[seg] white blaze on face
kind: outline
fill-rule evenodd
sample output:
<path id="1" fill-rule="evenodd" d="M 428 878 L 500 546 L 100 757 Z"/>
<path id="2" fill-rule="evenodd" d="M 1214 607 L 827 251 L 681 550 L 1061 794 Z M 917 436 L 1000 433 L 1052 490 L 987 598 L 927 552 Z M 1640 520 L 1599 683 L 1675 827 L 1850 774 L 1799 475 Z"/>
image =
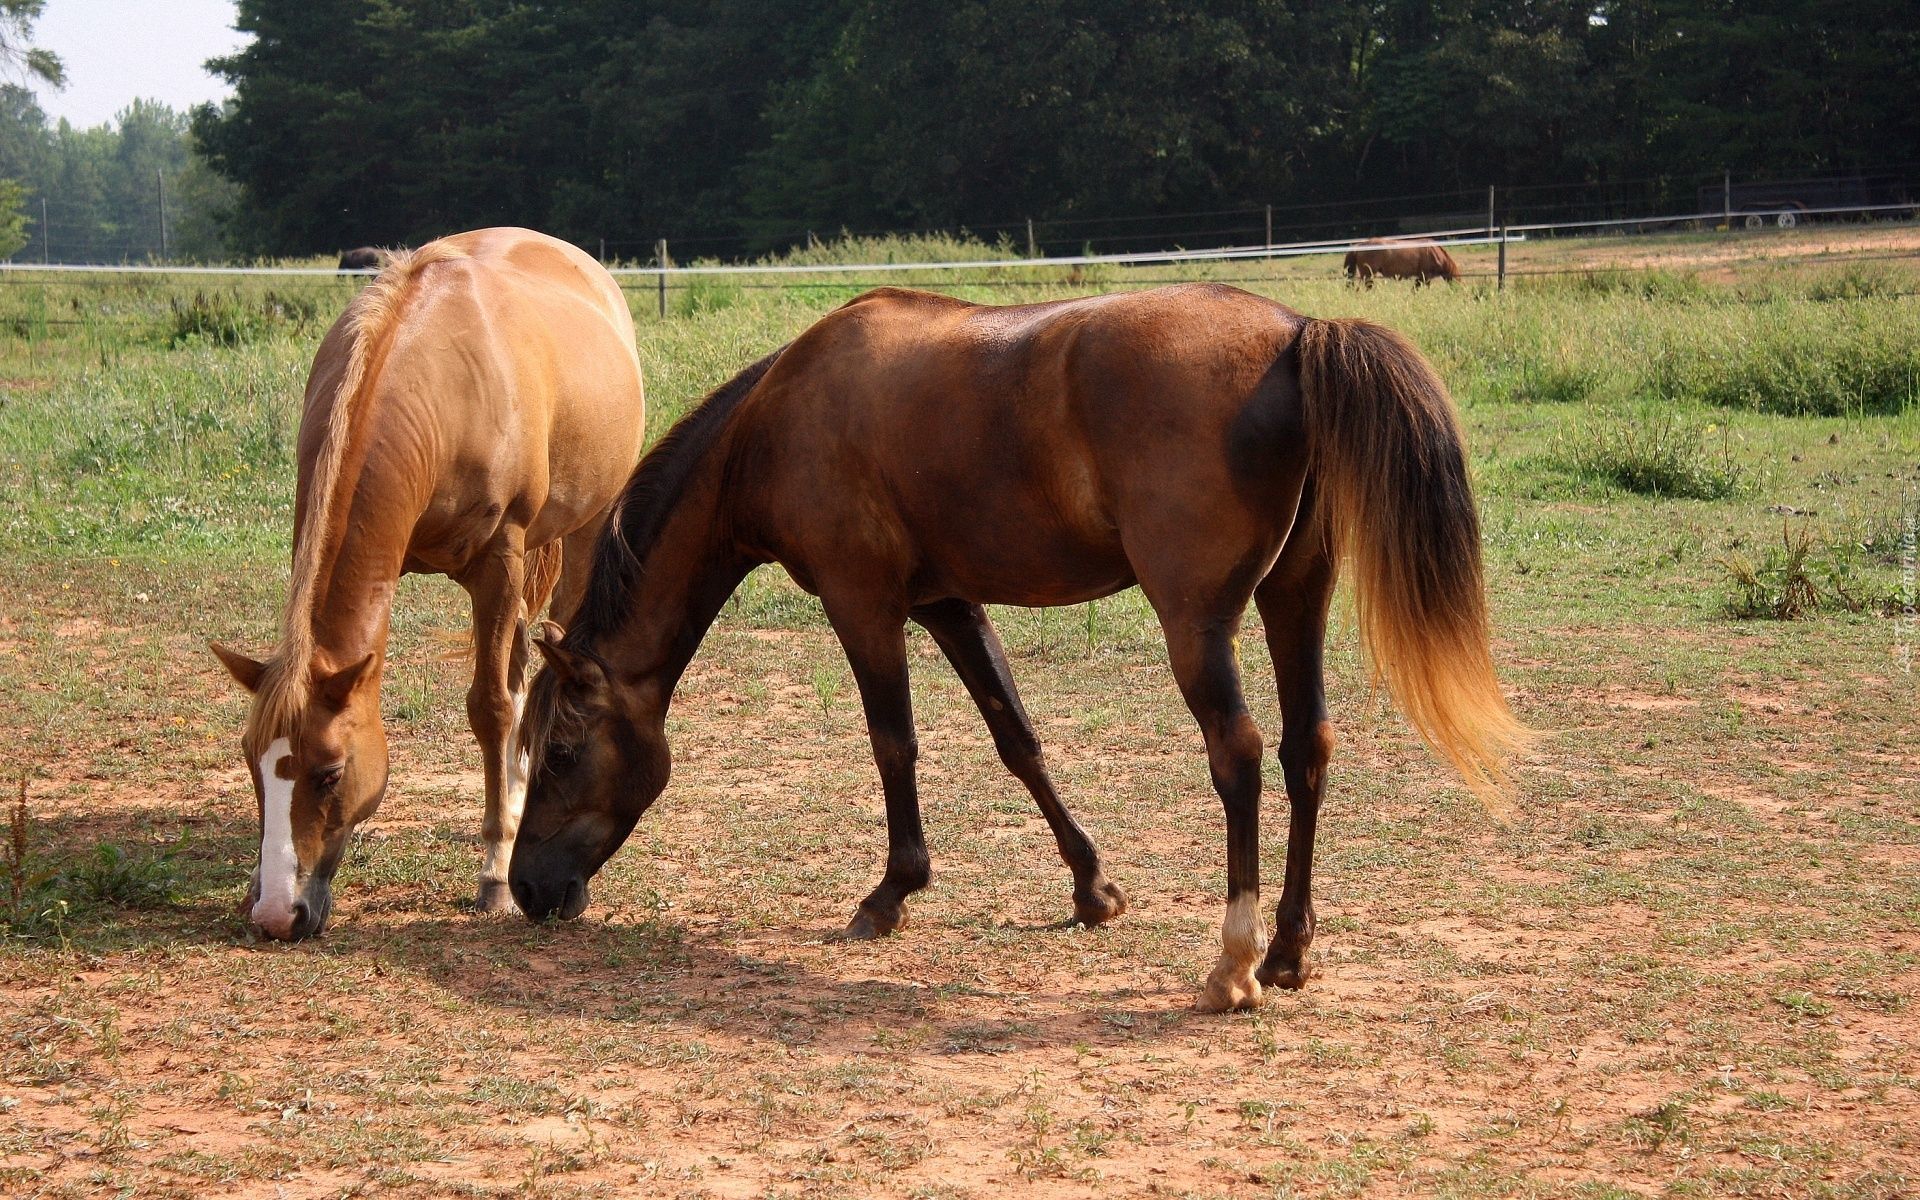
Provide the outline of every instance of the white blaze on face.
<path id="1" fill-rule="evenodd" d="M 251 912 L 252 921 L 273 936 L 284 938 L 292 935 L 298 868 L 291 824 L 291 806 L 295 781 L 282 777 L 283 766 L 291 759 L 290 740 L 284 737 L 273 741 L 258 763 L 263 798 L 261 847 L 259 871 L 259 896 Z"/>

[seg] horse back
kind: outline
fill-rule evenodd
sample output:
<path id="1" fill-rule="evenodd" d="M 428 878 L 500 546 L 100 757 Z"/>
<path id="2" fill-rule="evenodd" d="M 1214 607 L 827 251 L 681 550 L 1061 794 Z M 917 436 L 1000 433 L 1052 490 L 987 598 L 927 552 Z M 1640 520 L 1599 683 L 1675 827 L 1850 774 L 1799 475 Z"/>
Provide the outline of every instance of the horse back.
<path id="1" fill-rule="evenodd" d="M 1189 287 L 1025 306 L 989 307 L 897 290 L 865 298 L 824 318 L 783 353 L 743 416 L 734 481 L 754 481 L 743 499 L 765 556 L 787 563 L 804 584 L 808 561 L 827 561 L 855 546 L 898 573 L 918 598 L 962 594 L 998 603 L 1066 604 L 1131 584 L 1137 541 L 1170 512 L 1264 543 L 1289 490 L 1297 494 L 1304 449 L 1298 443 L 1298 396 L 1288 351 L 1299 319 L 1284 307 L 1233 288 Z"/>

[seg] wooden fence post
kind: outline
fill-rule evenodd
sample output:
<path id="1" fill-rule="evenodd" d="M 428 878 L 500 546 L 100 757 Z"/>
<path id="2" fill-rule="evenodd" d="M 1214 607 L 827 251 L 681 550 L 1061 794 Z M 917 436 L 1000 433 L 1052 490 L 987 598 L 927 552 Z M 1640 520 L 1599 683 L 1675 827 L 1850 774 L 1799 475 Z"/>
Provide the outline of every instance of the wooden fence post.
<path id="1" fill-rule="evenodd" d="M 1507 271 L 1507 235 L 1506 226 L 1503 221 L 1499 229 L 1497 280 L 1497 290 L 1503 290 Z"/>
<path id="2" fill-rule="evenodd" d="M 658 314 L 663 320 L 667 315 L 667 283 L 666 272 L 668 268 L 668 244 L 666 239 L 662 238 L 658 240 L 656 249 L 659 268 L 658 281 Z"/>

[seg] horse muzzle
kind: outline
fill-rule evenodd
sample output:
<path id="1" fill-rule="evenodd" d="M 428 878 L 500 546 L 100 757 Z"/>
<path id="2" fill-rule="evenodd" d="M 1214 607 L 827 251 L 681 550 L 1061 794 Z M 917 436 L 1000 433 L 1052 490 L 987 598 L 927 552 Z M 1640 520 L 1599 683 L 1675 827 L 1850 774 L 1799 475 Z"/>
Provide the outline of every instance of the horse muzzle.
<path id="1" fill-rule="evenodd" d="M 571 920 L 581 915 L 590 904 L 590 890 L 585 878 L 577 874 L 554 879 L 539 880 L 510 870 L 510 886 L 515 901 L 526 916 L 536 922 L 551 919 Z"/>
<path id="2" fill-rule="evenodd" d="M 264 935 L 275 940 L 298 941 L 317 935 L 323 931 L 330 913 L 331 891 L 327 881 L 311 877 L 290 901 L 258 898 L 249 910 L 249 919 L 252 925 Z"/>

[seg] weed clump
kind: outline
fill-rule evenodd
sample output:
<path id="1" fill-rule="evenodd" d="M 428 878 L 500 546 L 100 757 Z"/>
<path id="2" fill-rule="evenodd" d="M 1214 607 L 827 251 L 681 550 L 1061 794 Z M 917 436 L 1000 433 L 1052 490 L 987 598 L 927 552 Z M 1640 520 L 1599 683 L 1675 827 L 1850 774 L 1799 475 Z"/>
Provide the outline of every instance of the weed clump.
<path id="1" fill-rule="evenodd" d="M 1725 614 L 1736 619 L 1798 620 L 1810 618 L 1825 610 L 1853 613 L 1871 612 L 1892 613 L 1901 602 L 1896 592 L 1875 586 L 1855 570 L 1854 556 L 1846 546 L 1816 540 L 1809 529 L 1794 530 L 1783 522 L 1781 545 L 1769 548 L 1758 564 L 1738 553 L 1721 558 L 1733 587 L 1724 604 Z"/>
<path id="2" fill-rule="evenodd" d="M 1707 429 L 1668 411 L 1603 426 L 1571 451 L 1568 464 L 1576 475 L 1638 494 L 1681 499 L 1719 499 L 1738 494 L 1745 486 L 1744 472 L 1734 460 L 1724 431 L 1718 454 L 1706 448 Z"/>
<path id="3" fill-rule="evenodd" d="M 167 328 L 167 342 L 173 349 L 196 342 L 231 348 L 256 341 L 282 329 L 302 329 L 316 320 L 320 312 L 318 301 L 312 297 L 286 296 L 272 291 L 255 298 L 231 294 L 210 294 L 198 290 L 190 297 L 171 300 L 171 318 Z"/>

